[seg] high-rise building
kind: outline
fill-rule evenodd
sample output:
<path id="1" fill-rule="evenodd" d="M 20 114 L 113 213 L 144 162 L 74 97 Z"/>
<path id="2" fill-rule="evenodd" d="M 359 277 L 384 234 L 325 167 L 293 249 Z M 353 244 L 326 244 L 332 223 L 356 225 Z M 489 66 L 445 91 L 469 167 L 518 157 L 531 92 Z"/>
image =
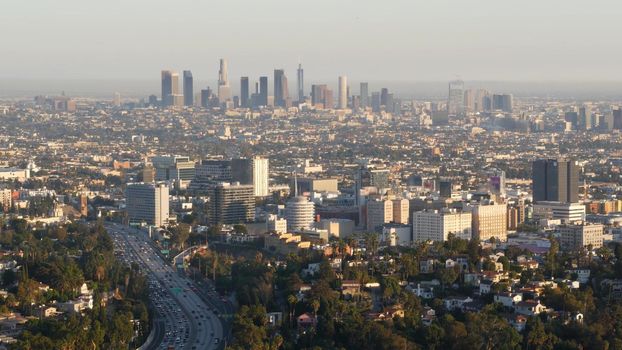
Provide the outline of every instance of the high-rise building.
<path id="1" fill-rule="evenodd" d="M 298 102 L 302 102 L 305 100 L 304 89 L 304 71 L 300 63 L 297 70 L 297 86 Z"/>
<path id="2" fill-rule="evenodd" d="M 231 89 L 229 84 L 228 75 L 228 65 L 226 59 L 220 59 L 218 86 L 218 99 L 221 105 L 232 99 L 231 93 Z"/>
<path id="3" fill-rule="evenodd" d="M 413 236 L 413 240 L 418 242 L 435 241 L 447 241 L 449 234 L 453 234 L 457 237 L 463 239 L 472 239 L 472 216 L 471 212 L 458 211 L 455 209 L 445 209 L 439 210 L 430 210 L 413 212 L 412 216 Z"/>
<path id="4" fill-rule="evenodd" d="M 201 92 L 201 107 L 208 108 L 209 106 L 212 93 L 211 94 L 211 89 L 207 88 L 208 89 L 202 89 Z"/>
<path id="5" fill-rule="evenodd" d="M 247 77 L 241 77 L 240 84 L 240 103 L 241 107 L 246 108 L 250 107 L 249 92 L 249 78 Z"/>
<path id="6" fill-rule="evenodd" d="M 504 112 L 511 113 L 513 109 L 513 96 L 510 94 L 494 94 L 492 97 L 493 110 L 500 110 Z"/>
<path id="7" fill-rule="evenodd" d="M 322 108 L 326 109 L 333 108 L 334 104 L 332 90 L 328 89 L 324 83 L 320 85 L 312 85 L 312 104 L 317 108 Z"/>
<path id="8" fill-rule="evenodd" d="M 274 72 L 274 102 L 275 106 L 286 107 L 286 102 L 289 98 L 287 78 L 285 74 L 283 69 L 275 69 Z"/>
<path id="9" fill-rule="evenodd" d="M 464 114 L 464 82 L 460 80 L 456 80 L 449 83 L 449 88 L 448 101 L 447 106 L 449 115 L 456 116 Z"/>
<path id="10" fill-rule="evenodd" d="M 574 203 L 578 201 L 579 173 L 579 167 L 576 161 L 569 160 L 568 159 L 542 159 L 534 161 L 532 165 L 532 181 L 533 199 L 535 202 L 544 201 L 549 201 L 567 203 Z"/>
<path id="11" fill-rule="evenodd" d="M 369 98 L 368 83 L 366 82 L 361 82 L 360 85 L 360 106 L 361 108 L 365 108 L 370 106 Z"/>
<path id="12" fill-rule="evenodd" d="M 409 222 L 410 211 L 409 206 L 410 203 L 408 199 L 394 199 L 393 202 L 393 222 L 401 224 L 408 224 Z"/>
<path id="13" fill-rule="evenodd" d="M 182 188 L 186 186 L 195 176 L 196 171 L 195 168 L 195 162 L 189 159 L 189 157 L 183 156 L 157 156 L 152 158 L 152 163 L 155 170 L 155 181 L 164 181 L 173 180 Z"/>
<path id="14" fill-rule="evenodd" d="M 498 241 L 507 241 L 507 204 L 479 204 L 474 206 L 472 216 L 473 225 L 472 230 L 473 236 L 478 238 L 482 241 L 486 241 L 494 237 Z"/>
<path id="15" fill-rule="evenodd" d="M 254 221 L 255 201 L 252 185 L 242 185 L 238 183 L 220 183 L 209 188 L 209 200 L 208 205 L 209 221 L 211 225 L 224 224 L 234 224 L 250 222 Z"/>
<path id="16" fill-rule="evenodd" d="M 581 249 L 585 247 L 590 247 L 593 249 L 597 249 L 603 246 L 603 240 L 604 226 L 601 224 L 591 224 L 580 223 L 576 224 L 571 224 L 559 226 L 558 229 L 560 240 L 560 247 L 564 250 L 568 251 Z"/>
<path id="17" fill-rule="evenodd" d="M 256 157 L 252 158 L 243 158 L 233 159 L 231 162 L 231 176 L 233 181 L 246 185 L 252 185 L 254 189 L 254 195 L 263 197 L 269 195 L 268 181 L 269 183 L 269 160 L 265 158 Z"/>
<path id="18" fill-rule="evenodd" d="M 371 103 L 372 111 L 375 112 L 380 112 L 381 106 L 381 94 L 378 92 L 372 92 L 371 97 Z"/>
<path id="19" fill-rule="evenodd" d="M 173 85 L 173 72 L 168 70 L 163 70 L 161 73 L 161 106 L 168 106 L 172 105 Z"/>
<path id="20" fill-rule="evenodd" d="M 285 215 L 287 222 L 287 227 L 291 230 L 305 230 L 313 227 L 315 216 L 315 204 L 303 196 L 296 196 L 287 201 L 285 208 Z"/>
<path id="21" fill-rule="evenodd" d="M 193 77 L 191 71 L 187 70 L 183 71 L 183 87 L 184 105 L 187 106 L 193 106 L 194 104 Z"/>
<path id="22" fill-rule="evenodd" d="M 345 76 L 339 76 L 339 80 L 338 81 L 339 85 L 338 96 L 338 109 L 346 109 L 348 106 L 348 96 L 347 89 L 348 91 L 347 77 Z"/>
<path id="23" fill-rule="evenodd" d="M 381 88 L 380 97 L 380 105 L 386 107 L 388 102 L 388 98 L 389 92 L 388 88 Z"/>
<path id="24" fill-rule="evenodd" d="M 164 184 L 131 183 L 127 185 L 125 193 L 126 199 L 126 207 L 129 223 L 145 223 L 149 225 L 159 226 L 163 226 L 168 223 L 169 211 L 169 188 Z"/>
<path id="25" fill-rule="evenodd" d="M 366 223 L 368 231 L 380 231 L 382 226 L 393 221 L 393 201 L 384 199 L 378 199 L 376 200 L 371 200 L 367 202 L 367 221 Z"/>
<path id="26" fill-rule="evenodd" d="M 259 98 L 258 105 L 261 106 L 268 106 L 268 77 L 264 76 L 261 76 L 259 80 Z"/>

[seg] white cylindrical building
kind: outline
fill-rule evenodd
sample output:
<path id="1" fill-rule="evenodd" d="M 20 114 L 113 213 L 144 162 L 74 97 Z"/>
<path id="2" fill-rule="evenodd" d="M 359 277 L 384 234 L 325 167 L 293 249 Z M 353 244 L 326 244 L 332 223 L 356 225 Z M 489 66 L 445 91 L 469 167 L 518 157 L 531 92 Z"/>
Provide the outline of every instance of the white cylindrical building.
<path id="1" fill-rule="evenodd" d="M 298 196 L 291 199 L 286 203 L 285 212 L 287 223 L 287 227 L 291 230 L 310 229 L 313 225 L 315 212 L 314 203 L 310 201 L 304 196 Z"/>
<path id="2" fill-rule="evenodd" d="M 346 109 L 348 106 L 347 84 L 347 77 L 345 76 L 340 76 L 339 78 L 338 101 L 338 108 L 341 109 Z"/>

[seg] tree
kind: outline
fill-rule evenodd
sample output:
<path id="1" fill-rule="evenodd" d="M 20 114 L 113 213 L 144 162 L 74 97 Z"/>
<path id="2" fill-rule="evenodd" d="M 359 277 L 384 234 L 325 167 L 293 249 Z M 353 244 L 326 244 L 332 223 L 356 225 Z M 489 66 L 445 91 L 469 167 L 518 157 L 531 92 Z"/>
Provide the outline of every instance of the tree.
<path id="1" fill-rule="evenodd" d="M 191 229 L 189 225 L 184 223 L 181 223 L 176 226 L 172 228 L 171 229 L 173 243 L 182 250 L 184 249 L 184 245 L 185 243 L 188 239 L 189 238 Z"/>
<path id="2" fill-rule="evenodd" d="M 526 349 L 551 350 L 554 348 L 556 341 L 555 336 L 546 332 L 543 324 L 539 317 L 530 317 L 527 321 L 525 329 L 524 344 Z"/>

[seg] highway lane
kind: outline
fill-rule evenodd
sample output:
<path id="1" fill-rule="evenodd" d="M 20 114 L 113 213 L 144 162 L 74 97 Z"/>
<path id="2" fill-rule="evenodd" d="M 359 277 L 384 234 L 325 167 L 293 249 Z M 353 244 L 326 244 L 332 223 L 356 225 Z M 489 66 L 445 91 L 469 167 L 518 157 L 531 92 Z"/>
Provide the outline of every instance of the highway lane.
<path id="1" fill-rule="evenodd" d="M 125 252 L 131 262 L 136 262 L 143 268 L 149 279 L 150 294 L 159 314 L 163 316 L 165 333 L 158 349 L 218 349 L 222 347 L 223 327 L 218 317 L 197 293 L 197 286 L 188 278 L 178 274 L 159 257 L 146 234 L 118 224 L 108 223 L 107 228 L 114 241 L 117 248 Z"/>

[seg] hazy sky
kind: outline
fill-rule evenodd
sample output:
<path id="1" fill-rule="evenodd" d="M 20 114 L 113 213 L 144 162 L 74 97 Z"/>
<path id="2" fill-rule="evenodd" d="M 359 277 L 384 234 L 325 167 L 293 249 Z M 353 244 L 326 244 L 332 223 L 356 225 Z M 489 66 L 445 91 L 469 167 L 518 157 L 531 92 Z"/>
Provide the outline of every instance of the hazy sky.
<path id="1" fill-rule="evenodd" d="M 285 68 L 291 80 L 295 79 L 295 68 L 299 60 L 303 63 L 308 80 L 332 79 L 343 73 L 353 80 L 447 80 L 459 76 L 466 80 L 622 80 L 622 53 L 620 16 L 622 12 L 622 1 L 612 0 L 345 0 L 2 0 L 0 15 L 0 78 L 59 79 L 159 79 L 159 70 L 167 68 L 176 70 L 191 69 L 196 79 L 209 80 L 216 78 L 219 57 L 228 57 L 231 80 L 243 75 L 272 74 L 273 68 Z"/>

